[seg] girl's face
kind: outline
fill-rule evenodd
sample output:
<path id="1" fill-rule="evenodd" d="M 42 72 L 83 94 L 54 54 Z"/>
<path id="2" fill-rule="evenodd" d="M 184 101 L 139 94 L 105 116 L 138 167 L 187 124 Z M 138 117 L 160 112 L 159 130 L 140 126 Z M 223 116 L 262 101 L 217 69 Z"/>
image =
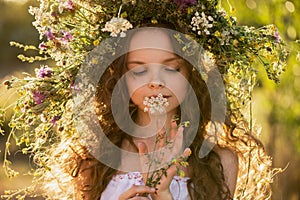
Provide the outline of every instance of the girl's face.
<path id="1" fill-rule="evenodd" d="M 134 34 L 129 45 L 129 51 L 127 59 L 127 65 L 126 82 L 131 99 L 135 105 L 137 105 L 138 109 L 143 111 L 145 106 L 143 102 L 146 97 L 157 97 L 158 94 L 162 94 L 169 102 L 169 106 L 165 107 L 167 113 L 172 112 L 176 112 L 176 109 L 185 97 L 188 83 L 188 71 L 182 60 L 177 55 L 173 53 L 173 48 L 169 37 L 163 31 L 156 29 L 152 30 L 142 31 Z"/>

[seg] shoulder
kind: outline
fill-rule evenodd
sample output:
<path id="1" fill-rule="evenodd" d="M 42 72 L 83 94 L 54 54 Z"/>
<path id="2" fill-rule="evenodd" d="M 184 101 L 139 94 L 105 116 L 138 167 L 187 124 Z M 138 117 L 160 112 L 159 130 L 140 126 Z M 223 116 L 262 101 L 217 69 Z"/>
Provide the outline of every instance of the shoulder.
<path id="1" fill-rule="evenodd" d="M 223 167 L 225 167 L 229 165 L 231 165 L 229 166 L 236 165 L 237 167 L 238 163 L 238 155 L 232 150 L 228 148 L 222 148 L 218 146 L 216 146 L 215 145 L 214 150 L 220 157 Z"/>
<path id="2" fill-rule="evenodd" d="M 224 177 L 227 184 L 232 194 L 234 193 L 236 185 L 238 173 L 238 154 L 228 148 L 222 148 L 218 146 L 217 145 L 214 149 L 214 150 L 220 157 L 223 168 Z"/>

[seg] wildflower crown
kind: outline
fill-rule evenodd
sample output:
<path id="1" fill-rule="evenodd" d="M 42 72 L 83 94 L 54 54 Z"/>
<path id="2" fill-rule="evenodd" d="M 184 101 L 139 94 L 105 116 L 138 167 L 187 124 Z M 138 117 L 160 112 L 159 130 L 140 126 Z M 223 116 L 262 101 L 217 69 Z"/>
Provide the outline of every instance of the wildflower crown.
<path id="1" fill-rule="evenodd" d="M 256 29 L 252 27 L 237 25 L 236 19 L 226 13 L 217 0 L 114 0 L 110 1 L 98 0 L 85 1 L 77 0 L 60 1 L 56 0 L 42 0 L 39 8 L 30 7 L 30 13 L 34 15 L 36 20 L 33 24 L 40 33 L 40 38 L 47 39 L 40 44 L 39 48 L 48 53 L 51 58 L 57 61 L 57 65 L 63 68 L 70 68 L 77 69 L 89 52 L 102 41 L 109 37 L 125 37 L 127 30 L 140 27 L 142 24 L 149 23 L 155 24 L 160 23 L 172 24 L 179 31 L 184 33 L 203 46 L 219 69 L 224 78 L 227 96 L 231 110 L 239 117 L 241 108 L 249 99 L 249 93 L 253 88 L 257 71 L 252 65 L 258 60 L 263 64 L 269 78 L 279 83 L 279 76 L 285 69 L 287 52 L 275 26 L 269 25 Z M 184 42 L 183 38 L 176 38 L 182 46 L 182 51 L 187 53 L 190 44 Z"/>

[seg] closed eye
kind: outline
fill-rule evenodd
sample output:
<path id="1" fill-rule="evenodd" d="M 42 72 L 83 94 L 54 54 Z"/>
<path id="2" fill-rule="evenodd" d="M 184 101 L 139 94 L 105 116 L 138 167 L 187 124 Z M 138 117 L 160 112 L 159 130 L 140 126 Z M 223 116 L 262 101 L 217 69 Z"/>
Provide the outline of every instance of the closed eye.
<path id="1" fill-rule="evenodd" d="M 180 71 L 180 67 L 173 68 L 167 67 L 169 68 L 165 68 L 166 71 L 171 72 L 179 72 Z"/>
<path id="2" fill-rule="evenodd" d="M 148 70 L 144 70 L 140 71 L 132 71 L 133 75 L 136 75 L 137 76 L 145 74 L 147 71 Z"/>

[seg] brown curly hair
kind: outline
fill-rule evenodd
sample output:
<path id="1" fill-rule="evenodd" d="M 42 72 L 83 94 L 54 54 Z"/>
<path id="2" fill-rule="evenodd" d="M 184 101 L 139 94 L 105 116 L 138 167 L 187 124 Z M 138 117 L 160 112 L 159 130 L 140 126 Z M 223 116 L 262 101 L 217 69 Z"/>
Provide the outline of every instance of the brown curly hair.
<path id="1" fill-rule="evenodd" d="M 187 144 L 191 144 L 189 147 L 193 154 L 189 157 L 188 162 L 191 167 L 190 178 L 188 182 L 188 190 L 190 195 L 193 200 L 223 200 L 234 199 L 225 180 L 222 163 L 219 155 L 216 151 L 211 151 L 203 158 L 199 158 L 200 149 L 207 133 L 206 132 L 206 126 L 211 120 L 211 98 L 207 87 L 207 83 L 190 63 L 183 59 L 182 60 L 189 70 L 189 82 L 196 95 L 199 104 L 200 116 L 199 126 L 189 126 L 197 129 L 185 128 L 184 141 Z M 119 128 L 114 119 L 111 108 L 111 103 L 112 93 L 115 88 L 117 83 L 126 71 L 126 54 L 116 59 L 105 71 L 100 79 L 97 87 L 95 103 L 95 110 L 104 133 L 107 138 L 115 145 L 121 149 L 121 145 L 124 140 L 128 141 L 135 147 L 131 137 Z M 83 160 L 77 172 L 72 174 L 74 178 L 76 199 L 99 199 L 110 181 L 118 171 L 98 161 L 91 156 L 84 157 L 76 155 L 71 159 Z M 244 153 L 239 150 L 239 145 L 247 146 L 249 141 L 253 142 L 255 147 L 263 148 L 259 140 L 255 139 L 246 128 L 242 130 L 242 135 L 235 134 L 238 126 L 231 121 L 230 108 L 227 108 L 227 115 L 225 118 L 224 127 L 225 135 L 223 135 L 225 143 L 223 146 L 228 147 L 236 153 Z M 100 144 L 101 155 L 108 159 L 110 155 L 114 155 L 114 159 L 111 160 L 113 166 L 118 166 L 121 159 L 121 152 L 114 149 L 102 149 Z M 136 106 L 130 101 L 128 107 L 124 106 L 124 110 L 118 112 L 124 112 L 128 109 L 134 122 L 136 115 Z M 190 111 L 181 115 L 184 119 L 193 123 L 193 119 L 196 114 L 192 109 L 186 109 Z M 124 99 L 124 105 L 126 105 L 129 93 L 126 91 L 118 91 L 120 98 Z M 185 106 L 189 106 L 189 91 L 186 98 L 180 106 L 183 111 Z M 208 74 L 208 80 L 213 79 L 213 75 Z M 193 133 L 195 134 L 192 141 L 188 141 Z M 123 44 L 124 45 L 128 44 L 128 37 Z M 156 27 L 167 27 L 164 25 L 156 25 Z"/>

